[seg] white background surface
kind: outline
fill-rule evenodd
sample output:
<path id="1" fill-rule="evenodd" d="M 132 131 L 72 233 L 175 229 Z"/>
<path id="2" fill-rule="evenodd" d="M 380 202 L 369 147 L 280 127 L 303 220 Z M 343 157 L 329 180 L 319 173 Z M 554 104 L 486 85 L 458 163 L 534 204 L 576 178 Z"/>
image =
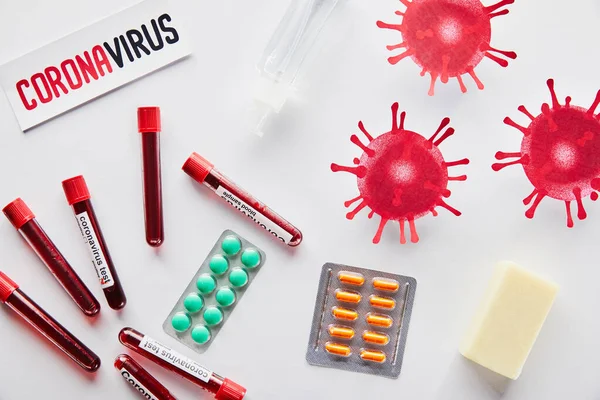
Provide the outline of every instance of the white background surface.
<path id="1" fill-rule="evenodd" d="M 545 199 L 533 221 L 525 219 L 522 200 L 532 189 L 520 167 L 495 173 L 490 169 L 496 150 L 518 151 L 520 134 L 501 123 L 506 114 L 518 118 L 516 107 L 525 103 L 533 112 L 550 99 L 544 81 L 555 77 L 560 98 L 573 95 L 573 103 L 588 107 L 600 85 L 596 39 L 600 5 L 593 0 L 563 1 L 516 1 L 510 15 L 493 20 L 493 47 L 517 51 L 520 57 L 505 70 L 485 59 L 476 71 L 487 86 L 481 93 L 468 78 L 469 93 L 462 96 L 455 81 L 438 88 L 436 98 L 427 97 L 428 79 L 418 77 L 419 68 L 408 60 L 390 67 L 385 45 L 398 42 L 398 33 L 376 29 L 375 20 L 398 21 L 393 13 L 401 3 L 394 0 L 350 1 L 334 15 L 301 77 L 299 97 L 288 104 L 263 140 L 246 133 L 243 122 L 255 75 L 253 67 L 289 2 L 277 0 L 178 1 L 174 5 L 183 10 L 194 47 L 193 56 L 23 134 L 19 129 L 6 99 L 0 96 L 0 135 L 1 206 L 19 196 L 29 204 L 46 230 L 103 304 L 101 316 L 95 323 L 85 319 L 5 218 L 0 221 L 0 265 L 25 291 L 102 357 L 103 367 L 91 377 L 41 339 L 4 307 L 0 313 L 0 399 L 124 399 L 136 396 L 111 365 L 116 355 L 125 351 L 116 338 L 122 326 L 132 326 L 248 387 L 247 399 L 357 399 L 482 400 L 595 399 L 600 395 L 598 375 L 599 346 L 597 240 L 600 230 L 600 211 L 586 199 L 589 217 L 568 231 L 562 202 Z M 330 162 L 348 164 L 360 152 L 349 140 L 361 118 L 373 135 L 388 131 L 390 124 L 390 106 L 396 100 L 408 113 L 406 128 L 429 135 L 446 115 L 458 133 L 441 147 L 447 161 L 469 156 L 468 182 L 452 184 L 450 202 L 465 213 L 459 219 L 442 210 L 438 219 L 428 216 L 416 222 L 422 242 L 401 247 L 396 224 L 389 224 L 379 245 L 370 244 L 379 221 L 362 214 L 347 222 L 343 202 L 358 194 L 354 177 L 330 172 Z M 415 276 L 419 283 L 402 373 L 397 380 L 308 366 L 304 359 L 320 268 L 326 260 Z M 496 261 L 509 258 L 559 283 L 562 289 L 519 380 L 507 385 L 458 356 L 457 345 L 481 297 Z M 222 230 L 234 229 L 266 250 L 269 260 L 207 353 L 198 355 L 173 340 L 160 330 L 163 320 Z M 119 10 L 136 1 L 0 0 L 0 64 Z M 179 168 L 193 150 L 203 154 L 222 171 L 304 230 L 305 241 L 293 252 L 279 245 L 189 179 Z M 106 304 L 59 182 L 78 173 L 86 176 L 99 219 L 130 302 L 121 314 L 111 311 Z M 136 106 L 160 104 L 163 116 L 162 142 L 166 241 L 157 253 L 144 242 L 139 146 L 136 130 Z M 194 386 L 136 356 L 179 398 L 210 398 Z"/>

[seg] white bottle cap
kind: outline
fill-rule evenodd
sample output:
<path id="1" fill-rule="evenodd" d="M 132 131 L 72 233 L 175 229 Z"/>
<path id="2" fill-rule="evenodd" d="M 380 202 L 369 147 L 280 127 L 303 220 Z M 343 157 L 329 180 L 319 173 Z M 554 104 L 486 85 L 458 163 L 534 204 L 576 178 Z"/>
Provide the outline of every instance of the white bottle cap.
<path id="1" fill-rule="evenodd" d="M 257 81 L 254 94 L 254 101 L 252 106 L 249 111 L 248 123 L 251 130 L 256 134 L 261 137 L 263 136 L 263 127 L 270 116 L 275 113 L 279 113 L 291 92 L 291 88 L 289 84 L 279 82 L 271 77 L 267 76 L 261 76 Z"/>
<path id="2" fill-rule="evenodd" d="M 270 105 L 256 99 L 255 98 L 252 105 L 248 111 L 247 121 L 247 125 L 252 132 L 260 137 L 264 137 L 264 132 L 263 130 L 266 122 L 269 118 L 274 112 L 274 109 Z"/>

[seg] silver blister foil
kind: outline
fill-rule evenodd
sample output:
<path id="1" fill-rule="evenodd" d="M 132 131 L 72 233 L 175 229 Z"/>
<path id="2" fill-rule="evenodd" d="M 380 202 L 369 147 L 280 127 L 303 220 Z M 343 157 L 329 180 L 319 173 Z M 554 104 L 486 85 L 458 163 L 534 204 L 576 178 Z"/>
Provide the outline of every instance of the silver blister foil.
<path id="1" fill-rule="evenodd" d="M 205 259 L 163 323 L 163 329 L 166 333 L 197 352 L 202 353 L 206 351 L 228 319 L 259 271 L 266 261 L 266 255 L 262 250 L 232 230 L 225 230 L 210 251 Z M 204 274 L 209 274 L 216 280 L 215 290 L 208 294 L 202 294 L 197 286 L 197 279 Z M 237 237 L 241 244 L 241 250 L 236 254 L 228 256 L 222 247 L 223 240 L 230 236 Z M 218 303 L 216 296 L 220 288 L 230 288 L 235 294 L 235 302 L 229 306 L 224 306 Z M 210 338 L 205 344 L 200 344 L 192 339 L 192 332 L 195 326 L 205 325 L 210 332 Z M 228 262 L 228 267 L 225 273 L 218 275 L 210 269 L 210 263 L 214 256 L 224 256 Z M 209 307 L 215 307 L 222 312 L 222 319 L 219 324 L 210 326 L 205 322 L 204 313 Z M 176 331 L 172 325 L 172 319 L 177 313 L 182 313 L 188 316 L 191 321 L 190 327 L 183 331 Z M 258 265 L 251 268 L 244 265 L 242 261 L 242 254 L 249 249 L 256 250 L 260 255 L 260 261 Z M 232 285 L 229 279 L 231 272 L 240 269 L 248 274 L 248 281 L 243 287 L 237 288 Z M 187 296 L 197 294 L 203 299 L 202 309 L 192 313 L 183 305 Z"/>
<path id="2" fill-rule="evenodd" d="M 400 374 L 417 284 L 415 278 L 378 271 L 332 263 L 326 263 L 322 270 L 306 357 L 308 364 L 397 378 Z M 398 290 L 392 290 L 396 285 Z M 358 285 L 362 278 L 363 283 Z"/>

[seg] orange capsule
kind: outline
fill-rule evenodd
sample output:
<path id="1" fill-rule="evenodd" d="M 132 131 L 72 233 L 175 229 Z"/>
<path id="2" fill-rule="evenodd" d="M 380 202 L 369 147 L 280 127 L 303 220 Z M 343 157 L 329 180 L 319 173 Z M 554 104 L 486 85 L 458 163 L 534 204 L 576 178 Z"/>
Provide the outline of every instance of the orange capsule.
<path id="1" fill-rule="evenodd" d="M 336 325 L 330 325 L 329 328 L 329 332 L 330 336 L 338 338 L 347 339 L 351 339 L 355 336 L 355 332 L 352 328 Z"/>
<path id="2" fill-rule="evenodd" d="M 359 303 L 362 297 L 359 293 L 347 291 L 340 290 L 336 290 L 336 298 L 338 301 L 357 304 L 358 303 Z"/>
<path id="3" fill-rule="evenodd" d="M 358 318 L 358 314 L 356 311 L 339 307 L 335 307 L 332 309 L 332 313 L 335 318 L 340 319 L 352 321 L 356 320 Z"/>
<path id="4" fill-rule="evenodd" d="M 373 287 L 378 290 L 382 290 L 386 292 L 397 292 L 400 288 L 400 284 L 396 281 L 392 279 L 380 278 L 377 278 L 373 279 Z"/>
<path id="5" fill-rule="evenodd" d="M 395 308 L 396 304 L 395 300 L 391 298 L 378 296 L 374 295 L 370 295 L 370 302 L 371 306 L 390 310 Z"/>
<path id="6" fill-rule="evenodd" d="M 388 328 L 392 326 L 393 322 L 392 318 L 386 315 L 379 314 L 369 313 L 366 318 L 366 320 L 368 324 L 384 328 Z"/>
<path id="7" fill-rule="evenodd" d="M 394 280 L 382 278 L 374 278 L 372 284 L 373 282 L 373 287 L 378 290 L 392 292 L 396 292 L 398 291 L 400 286 L 398 282 Z"/>
<path id="8" fill-rule="evenodd" d="M 332 354 L 340 356 L 347 357 L 351 355 L 351 348 L 348 346 L 331 342 L 327 342 L 325 346 L 326 351 Z"/>
<path id="9" fill-rule="evenodd" d="M 364 284 L 365 280 L 364 276 L 360 274 L 342 271 L 338 273 L 338 280 L 342 283 L 350 285 L 358 286 L 362 286 Z"/>
<path id="10" fill-rule="evenodd" d="M 361 358 L 366 361 L 370 361 L 374 362 L 381 363 L 385 362 L 386 358 L 386 354 L 380 351 L 366 350 L 361 350 L 360 355 Z"/>
<path id="11" fill-rule="evenodd" d="M 386 345 L 389 341 L 389 337 L 387 334 L 375 332 L 373 331 L 364 331 L 362 336 L 364 341 L 370 343 L 380 345 Z"/>

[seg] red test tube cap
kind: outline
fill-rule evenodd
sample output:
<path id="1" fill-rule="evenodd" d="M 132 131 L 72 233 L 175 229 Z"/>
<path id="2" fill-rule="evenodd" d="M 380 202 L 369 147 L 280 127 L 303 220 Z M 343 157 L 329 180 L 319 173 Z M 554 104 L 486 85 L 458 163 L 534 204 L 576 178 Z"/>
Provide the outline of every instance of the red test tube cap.
<path id="1" fill-rule="evenodd" d="M 138 120 L 138 129 L 139 133 L 152 132 L 161 132 L 161 120 L 160 107 L 139 107 L 137 112 Z"/>
<path id="2" fill-rule="evenodd" d="M 181 169 L 185 172 L 199 183 L 203 183 L 206 178 L 214 166 L 213 164 L 198 154 L 194 152 L 186 161 Z"/>
<path id="3" fill-rule="evenodd" d="M 242 400 L 246 393 L 246 389 L 240 385 L 226 378 L 225 378 L 220 388 L 216 394 L 215 397 L 216 400 Z"/>
<path id="4" fill-rule="evenodd" d="M 31 220 L 35 218 L 35 215 L 29 208 L 21 198 L 17 198 L 6 206 L 2 210 L 5 215 L 17 230 L 21 228 L 24 224 Z"/>
<path id="5" fill-rule="evenodd" d="M 7 275 L 0 271 L 0 302 L 5 303 L 8 298 L 19 286 L 7 276 Z"/>
<path id="6" fill-rule="evenodd" d="M 87 200 L 91 198 L 84 176 L 81 175 L 65 180 L 62 183 L 63 189 L 67 199 L 69 206 L 79 202 Z"/>

